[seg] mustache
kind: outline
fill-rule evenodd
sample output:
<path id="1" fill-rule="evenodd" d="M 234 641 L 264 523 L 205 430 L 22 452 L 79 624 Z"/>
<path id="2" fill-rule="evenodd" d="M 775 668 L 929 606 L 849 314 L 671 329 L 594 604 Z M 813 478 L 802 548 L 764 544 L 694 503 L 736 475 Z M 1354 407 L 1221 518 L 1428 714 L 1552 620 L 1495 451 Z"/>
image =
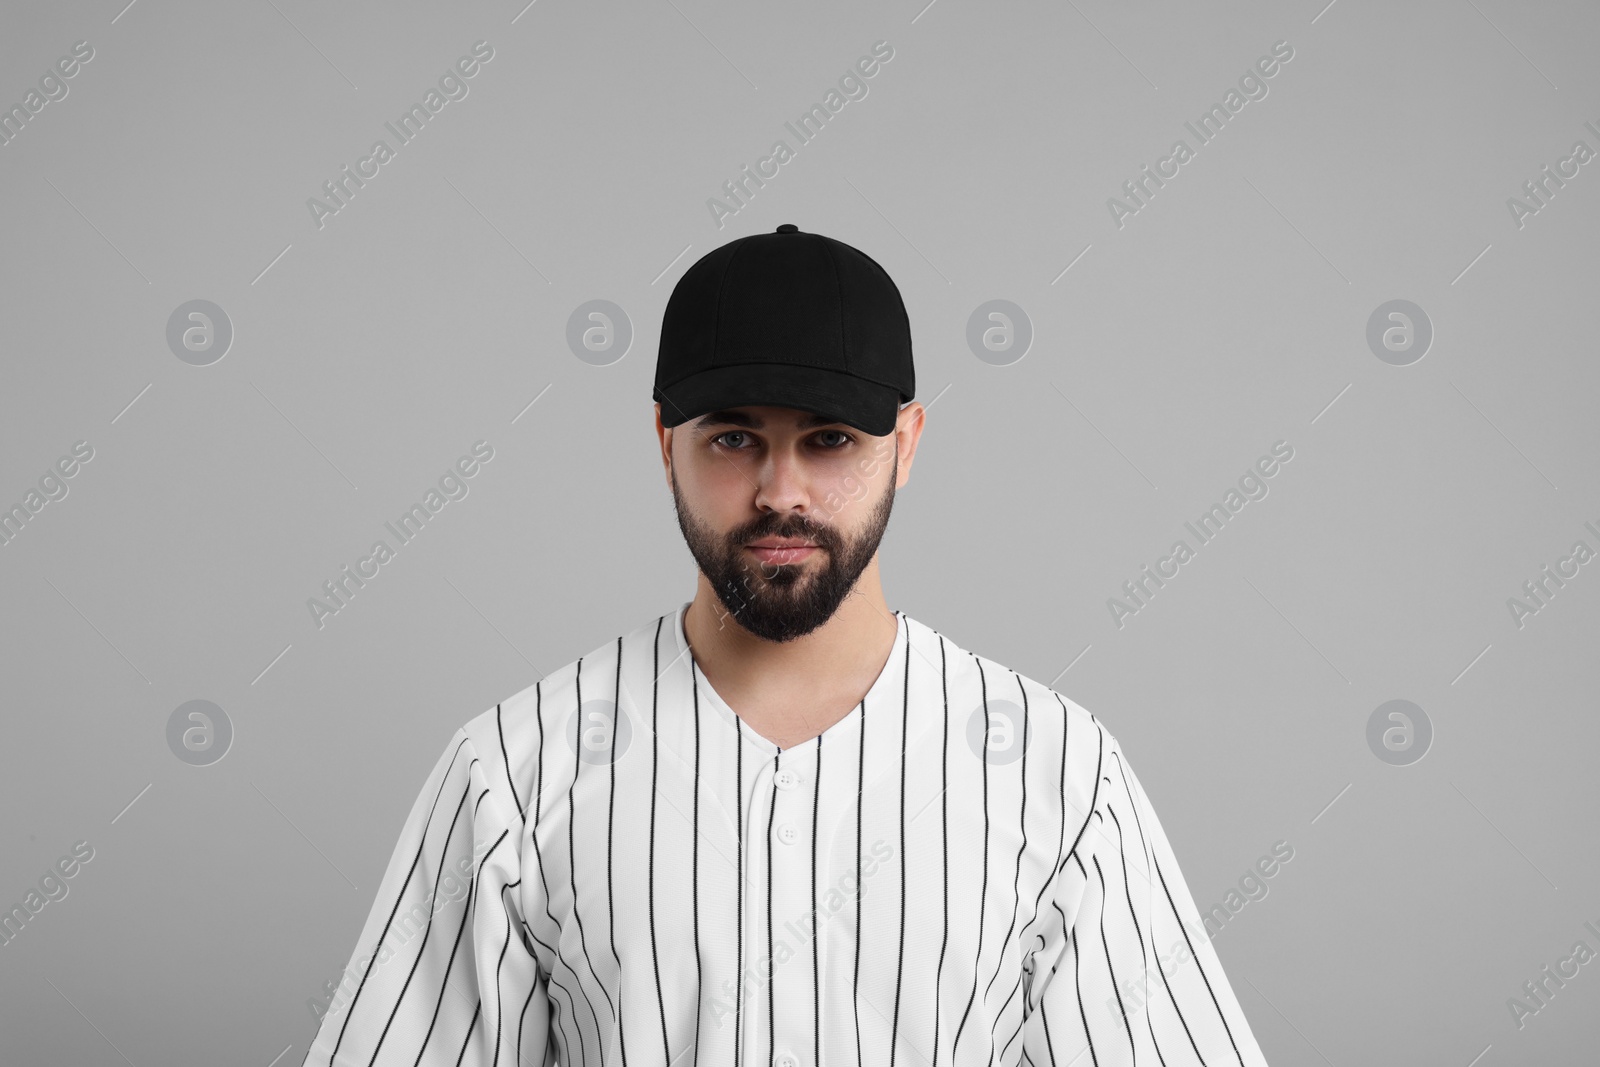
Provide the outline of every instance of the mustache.
<path id="1" fill-rule="evenodd" d="M 826 548 L 835 546 L 837 542 L 837 533 L 826 525 L 802 520 L 783 521 L 774 517 L 757 521 L 735 531 L 729 535 L 729 541 L 741 545 L 763 537 L 802 538 Z"/>

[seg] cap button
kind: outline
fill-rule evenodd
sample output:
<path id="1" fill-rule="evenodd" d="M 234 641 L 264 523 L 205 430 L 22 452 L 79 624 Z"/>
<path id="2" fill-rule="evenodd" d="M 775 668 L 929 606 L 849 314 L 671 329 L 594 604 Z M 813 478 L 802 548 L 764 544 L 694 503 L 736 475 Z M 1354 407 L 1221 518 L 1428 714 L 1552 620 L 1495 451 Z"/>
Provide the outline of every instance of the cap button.
<path id="1" fill-rule="evenodd" d="M 786 234 L 790 234 L 799 232 L 798 227 L 793 224 L 781 224 L 776 229 L 776 233 Z"/>

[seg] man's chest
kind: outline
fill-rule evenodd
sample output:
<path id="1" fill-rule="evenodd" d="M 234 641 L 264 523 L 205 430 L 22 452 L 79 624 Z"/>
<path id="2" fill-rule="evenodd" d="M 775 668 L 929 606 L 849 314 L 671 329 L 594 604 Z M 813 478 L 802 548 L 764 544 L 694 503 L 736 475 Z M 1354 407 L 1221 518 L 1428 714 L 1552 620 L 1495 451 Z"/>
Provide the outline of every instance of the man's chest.
<path id="1" fill-rule="evenodd" d="M 908 962 L 970 993 L 972 985 L 1008 975 L 1004 992 L 1012 991 L 1034 946 L 1042 888 L 1078 826 L 1064 826 L 1059 793 L 1043 764 L 977 759 L 962 734 L 927 731 L 903 743 L 869 730 L 821 731 L 813 744 L 769 754 L 720 732 L 699 739 L 636 735 L 616 762 L 545 764 L 545 789 L 523 840 L 524 882 L 538 879 L 537 936 L 571 962 L 593 958 L 598 944 L 624 987 L 632 966 L 673 970 L 716 958 L 719 975 L 754 974 L 847 984 Z"/>

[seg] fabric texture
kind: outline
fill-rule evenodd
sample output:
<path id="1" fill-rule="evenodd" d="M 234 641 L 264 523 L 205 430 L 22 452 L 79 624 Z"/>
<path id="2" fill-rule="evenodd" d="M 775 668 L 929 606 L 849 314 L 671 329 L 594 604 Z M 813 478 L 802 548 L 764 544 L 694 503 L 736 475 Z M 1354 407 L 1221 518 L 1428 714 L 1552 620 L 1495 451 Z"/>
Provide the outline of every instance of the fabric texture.
<path id="1" fill-rule="evenodd" d="M 847 716 L 806 742 L 783 750 L 742 722 L 700 673 L 682 629 L 686 603 L 561 668 L 464 724 L 445 746 L 406 819 L 345 974 L 303 1063 L 328 1067 L 403 1065 L 886 1067 L 1264 1066 L 1265 1062 L 1197 914 L 1170 844 L 1118 741 L 1091 713 L 1046 686 L 969 651 L 898 611 L 895 643 L 877 681 Z"/>

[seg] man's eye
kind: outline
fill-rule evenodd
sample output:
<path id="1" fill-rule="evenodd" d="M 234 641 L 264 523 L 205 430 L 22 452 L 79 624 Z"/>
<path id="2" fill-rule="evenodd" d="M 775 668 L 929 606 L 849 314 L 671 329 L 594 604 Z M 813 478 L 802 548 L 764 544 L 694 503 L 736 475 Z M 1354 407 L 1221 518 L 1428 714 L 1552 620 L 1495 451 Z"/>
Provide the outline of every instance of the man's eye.
<path id="1" fill-rule="evenodd" d="M 851 435 L 843 431 L 835 430 L 825 430 L 818 433 L 815 438 L 825 450 L 839 450 L 854 441 Z M 710 438 L 711 442 L 733 450 L 745 450 L 748 446 L 748 434 L 742 431 L 725 431 Z"/>

